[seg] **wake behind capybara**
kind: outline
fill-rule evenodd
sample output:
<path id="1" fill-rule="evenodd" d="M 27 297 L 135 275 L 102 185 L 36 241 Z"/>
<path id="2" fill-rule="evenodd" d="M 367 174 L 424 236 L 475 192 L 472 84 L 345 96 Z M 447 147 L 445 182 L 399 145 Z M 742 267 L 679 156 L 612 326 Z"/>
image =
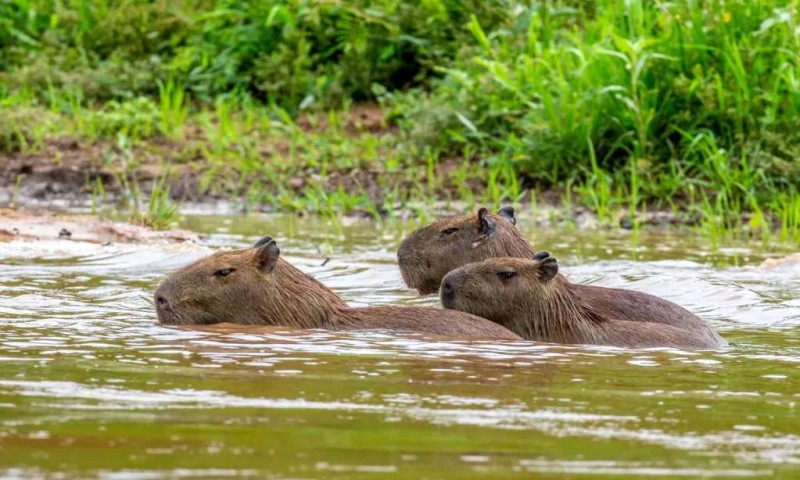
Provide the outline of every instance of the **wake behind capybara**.
<path id="1" fill-rule="evenodd" d="M 546 252 L 540 252 L 530 259 L 506 257 L 491 259 L 467 265 L 451 272 L 442 280 L 440 298 L 445 308 L 467 312 L 492 320 L 529 340 L 568 344 L 594 344 L 627 347 L 671 347 L 689 349 L 718 349 L 728 344 L 711 327 L 696 316 L 692 328 L 683 328 L 669 324 L 668 317 L 675 308 L 662 308 L 665 301 L 648 303 L 639 307 L 642 317 L 634 319 L 621 318 L 595 308 L 582 297 L 583 290 L 558 274 L 558 262 Z M 601 288 L 609 302 L 627 295 L 627 291 L 619 289 Z"/>
<path id="2" fill-rule="evenodd" d="M 413 232 L 402 242 L 398 251 L 398 263 L 403 278 L 407 286 L 417 289 L 420 294 L 436 293 L 442 280 L 448 272 L 468 264 L 492 258 L 511 257 L 530 259 L 535 253 L 534 248 L 517 229 L 513 208 L 509 206 L 500 209 L 496 215 L 490 215 L 484 207 L 475 214 L 443 218 Z M 630 290 L 615 290 L 615 295 L 608 295 L 610 288 L 570 283 L 571 287 L 588 307 L 602 316 L 621 320 L 640 321 L 656 310 L 664 313 L 657 318 L 647 320 L 682 328 L 706 329 L 706 324 L 689 311 L 673 303 L 646 293 Z M 557 275 L 563 281 L 567 280 L 561 275 Z"/>
<path id="3" fill-rule="evenodd" d="M 280 257 L 280 251 L 273 238 L 265 237 L 252 248 L 219 252 L 198 261 L 170 275 L 156 290 L 154 299 L 159 324 L 167 325 L 205 325 L 226 322 L 248 325 L 266 325 L 337 330 L 374 329 L 424 333 L 459 338 L 517 339 L 521 338 L 500 325 L 464 312 L 422 307 L 377 307 L 351 308 L 337 295 L 312 277 L 302 272 Z"/>

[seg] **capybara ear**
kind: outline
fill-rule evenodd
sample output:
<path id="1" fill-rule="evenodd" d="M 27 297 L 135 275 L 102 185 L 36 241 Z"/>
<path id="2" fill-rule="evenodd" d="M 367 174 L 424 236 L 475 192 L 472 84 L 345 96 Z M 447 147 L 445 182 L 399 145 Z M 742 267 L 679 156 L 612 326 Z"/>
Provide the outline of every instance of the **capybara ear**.
<path id="1" fill-rule="evenodd" d="M 478 212 L 477 219 L 478 219 L 477 226 L 479 232 L 483 234 L 489 234 L 494 230 L 495 226 L 495 221 L 488 216 L 488 210 L 485 208 L 480 208 Z"/>
<path id="2" fill-rule="evenodd" d="M 255 260 L 259 268 L 261 268 L 266 273 L 271 273 L 276 267 L 280 254 L 280 250 L 274 240 L 270 238 L 270 239 L 258 247 L 257 250 Z"/>
<path id="3" fill-rule="evenodd" d="M 497 215 L 501 216 L 511 223 L 512 225 L 516 225 L 515 211 L 513 206 L 503 206 L 497 211 Z"/>
<path id="4" fill-rule="evenodd" d="M 539 265 L 537 271 L 539 278 L 542 283 L 546 283 L 550 281 L 557 275 L 558 271 L 558 264 L 556 259 L 550 256 L 538 261 Z"/>
<path id="5" fill-rule="evenodd" d="M 254 247 L 260 247 L 264 245 L 273 240 L 271 236 L 265 236 L 259 240 L 255 243 Z"/>
<path id="6" fill-rule="evenodd" d="M 550 256 L 549 252 L 545 251 L 538 251 L 540 252 L 536 252 L 533 256 L 533 259 L 539 261 L 544 260 L 544 259 L 549 257 Z"/>

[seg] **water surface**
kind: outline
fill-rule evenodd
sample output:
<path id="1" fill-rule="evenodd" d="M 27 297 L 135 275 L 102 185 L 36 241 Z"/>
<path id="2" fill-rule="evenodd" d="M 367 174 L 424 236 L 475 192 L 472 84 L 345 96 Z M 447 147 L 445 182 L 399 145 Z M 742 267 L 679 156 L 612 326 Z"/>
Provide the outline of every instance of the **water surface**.
<path id="1" fill-rule="evenodd" d="M 702 238 L 672 232 L 643 233 L 634 247 L 629 232 L 544 231 L 522 223 L 527 235 L 558 258 L 572 281 L 642 290 L 678 302 L 707 319 L 733 344 L 726 352 L 694 352 L 541 345 L 528 342 L 466 342 L 361 332 L 335 333 L 278 328 L 257 333 L 228 329 L 193 331 L 155 326 L 150 293 L 163 275 L 218 248 L 247 246 L 265 234 L 275 236 L 288 259 L 338 292 L 353 305 L 403 304 L 436 305 L 436 297 L 419 297 L 403 287 L 393 254 L 405 228 L 357 220 L 339 226 L 314 218 L 193 216 L 183 226 L 210 234 L 203 246 L 142 247 L 85 245 L 67 241 L 0 244 L 0 471 L 5 477 L 112 478 L 379 478 L 397 476 L 406 478 L 655 477 L 798 477 L 800 466 L 800 265 L 767 270 L 758 266 L 764 258 L 784 253 L 749 244 L 713 251 Z"/>

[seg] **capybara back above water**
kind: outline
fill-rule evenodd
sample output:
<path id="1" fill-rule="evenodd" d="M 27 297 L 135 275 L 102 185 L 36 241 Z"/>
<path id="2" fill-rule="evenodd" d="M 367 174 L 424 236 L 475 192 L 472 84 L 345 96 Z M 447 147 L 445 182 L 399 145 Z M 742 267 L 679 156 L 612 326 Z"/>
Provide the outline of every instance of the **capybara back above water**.
<path id="1" fill-rule="evenodd" d="M 417 229 L 403 240 L 398 250 L 398 264 L 404 281 L 407 286 L 418 290 L 420 294 L 429 294 L 438 292 L 441 279 L 450 271 L 463 265 L 494 257 L 529 257 L 532 249 L 528 242 L 514 227 L 516 221 L 513 207 L 502 207 L 494 216 L 483 207 L 475 214 L 443 218 L 428 226 Z"/>
<path id="2" fill-rule="evenodd" d="M 691 328 L 683 328 L 668 324 L 664 317 L 671 315 L 671 309 L 661 308 L 662 303 L 650 303 L 639 311 L 649 310 L 637 319 L 622 318 L 595 309 L 581 297 L 582 290 L 558 274 L 558 263 L 546 252 L 538 252 L 533 259 L 509 258 L 495 258 L 467 265 L 449 273 L 442 281 L 440 295 L 443 307 L 471 313 L 492 320 L 529 340 L 569 344 L 595 344 L 628 347 L 670 347 L 690 349 L 719 349 L 727 344 L 713 329 L 698 318 Z M 625 295 L 625 291 L 618 289 L 603 289 L 610 303 L 617 297 Z"/>
<path id="3" fill-rule="evenodd" d="M 502 207 L 495 216 L 488 213 L 483 207 L 476 214 L 444 218 L 413 232 L 402 242 L 398 251 L 398 262 L 405 284 L 423 294 L 438 292 L 441 281 L 447 273 L 470 263 L 479 262 L 490 258 L 511 257 L 531 259 L 535 253 L 534 248 L 517 229 L 513 207 Z M 689 311 L 669 301 L 639 291 L 616 289 L 613 296 L 608 294 L 611 289 L 590 285 L 570 284 L 585 304 L 600 315 L 621 320 L 640 321 L 648 317 L 653 310 L 664 312 L 659 318 L 647 320 L 683 328 L 706 329 L 707 325 Z M 560 281 L 566 281 L 562 275 L 558 274 Z"/>
<path id="4" fill-rule="evenodd" d="M 519 337 L 496 323 L 462 312 L 420 307 L 379 307 L 351 308 L 337 295 L 312 277 L 302 272 L 280 257 L 280 251 L 275 241 L 266 236 L 252 248 L 219 252 L 198 261 L 170 275 L 156 290 L 154 299 L 159 323 L 166 325 L 200 325 L 226 322 L 249 325 L 265 325 L 338 330 L 375 329 L 425 333 L 460 338 L 520 339 Z"/>

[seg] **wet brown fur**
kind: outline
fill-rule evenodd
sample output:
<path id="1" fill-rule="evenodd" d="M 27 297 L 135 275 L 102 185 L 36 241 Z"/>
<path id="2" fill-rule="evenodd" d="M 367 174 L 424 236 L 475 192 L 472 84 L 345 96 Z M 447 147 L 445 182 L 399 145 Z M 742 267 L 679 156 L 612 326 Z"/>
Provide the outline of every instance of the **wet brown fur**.
<path id="1" fill-rule="evenodd" d="M 466 264 L 497 257 L 531 257 L 532 248 L 526 239 L 520 235 L 513 223 L 513 208 L 506 207 L 495 214 L 489 214 L 484 208 L 473 214 L 443 218 L 430 225 L 417 229 L 403 240 L 398 250 L 398 263 L 404 282 L 408 287 L 416 289 L 424 295 L 438 292 L 441 279 L 450 271 Z"/>
<path id="2" fill-rule="evenodd" d="M 462 266 L 491 258 L 512 257 L 531 259 L 535 252 L 534 248 L 517 229 L 513 217 L 513 209 L 506 207 L 500 211 L 505 215 L 486 215 L 494 221 L 494 228 L 489 234 L 476 231 L 480 213 L 463 216 L 444 218 L 414 232 L 403 241 L 398 252 L 399 264 L 403 278 L 407 286 L 418 289 L 421 294 L 438 292 L 439 284 L 447 273 Z M 663 313 L 650 321 L 682 328 L 694 328 L 702 330 L 708 327 L 704 322 L 686 309 L 666 300 L 642 292 L 570 283 L 559 274 L 560 278 L 569 285 L 584 305 L 604 317 L 637 322 L 644 318 L 651 318 L 653 310 Z M 458 234 L 441 235 L 447 228 L 458 228 Z M 476 241 L 478 246 L 471 246 Z"/>
<path id="3" fill-rule="evenodd" d="M 596 344 L 626 347 L 671 347 L 689 349 L 719 349 L 727 343 L 704 322 L 696 317 L 690 329 L 667 324 L 665 318 L 672 314 L 673 308 L 662 308 L 662 303 L 650 303 L 648 314 L 635 318 L 612 315 L 608 310 L 596 309 L 582 297 L 582 286 L 573 284 L 558 274 L 558 267 L 554 258 L 540 254 L 540 260 L 513 258 L 497 258 L 467 265 L 448 274 L 442 281 L 441 301 L 445 308 L 468 312 L 492 320 L 529 340 L 568 344 Z M 596 288 L 604 291 L 610 302 L 625 290 Z"/>
<path id="4" fill-rule="evenodd" d="M 170 275 L 155 292 L 156 311 L 159 323 L 167 325 L 205 325 L 226 322 L 248 325 L 269 325 L 299 328 L 317 328 L 335 330 L 372 329 L 405 331 L 466 338 L 519 339 L 519 337 L 496 323 L 465 313 L 432 308 L 414 307 L 382 307 L 350 308 L 339 296 L 316 280 L 279 257 L 280 250 L 272 240 L 248 249 L 219 252 L 198 261 Z"/>

